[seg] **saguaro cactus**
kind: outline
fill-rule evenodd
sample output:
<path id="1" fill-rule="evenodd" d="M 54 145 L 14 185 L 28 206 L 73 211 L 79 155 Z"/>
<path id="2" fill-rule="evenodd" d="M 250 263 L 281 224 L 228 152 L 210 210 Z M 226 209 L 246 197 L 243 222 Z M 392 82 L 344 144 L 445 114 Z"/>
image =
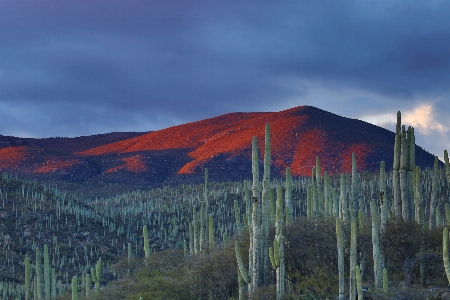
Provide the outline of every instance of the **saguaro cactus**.
<path id="1" fill-rule="evenodd" d="M 358 232 L 357 223 L 357 219 L 356 217 L 352 217 L 351 222 L 351 237 L 350 244 L 351 242 L 350 251 L 350 265 L 349 284 L 350 300 L 355 300 L 356 298 L 356 278 L 357 252 L 357 236 Z"/>
<path id="2" fill-rule="evenodd" d="M 285 291 L 285 274 L 284 251 L 284 240 L 282 228 L 283 226 L 283 211 L 282 192 L 282 188 L 280 185 L 277 190 L 276 216 L 276 224 L 275 222 L 276 232 L 275 240 L 278 249 L 273 249 L 274 255 L 274 259 L 277 266 L 276 273 L 277 283 L 276 281 L 277 293 L 277 300 L 279 300 L 283 298 Z"/>
<path id="3" fill-rule="evenodd" d="M 336 237 L 337 241 L 338 259 L 338 264 L 339 286 L 339 300 L 345 300 L 345 280 L 344 276 L 345 272 L 344 265 L 344 250 L 343 235 L 341 223 L 341 219 L 338 217 L 336 217 Z"/>
<path id="4" fill-rule="evenodd" d="M 445 271 L 449 283 L 450 285 L 450 267 L 449 248 L 448 242 L 449 238 L 449 232 L 447 227 L 444 227 L 443 232 L 443 259 Z"/>
<path id="5" fill-rule="evenodd" d="M 269 249 L 268 242 L 270 219 L 270 152 L 270 127 L 267 123 L 265 132 L 266 136 L 265 140 L 264 163 L 263 192 L 261 198 L 261 190 L 259 180 L 259 159 L 257 138 L 253 136 L 252 145 L 252 175 L 253 173 L 251 218 L 248 222 L 248 231 L 250 236 L 249 259 L 249 272 L 245 272 L 238 243 L 234 244 L 240 272 L 246 283 L 249 283 L 249 295 L 251 296 L 253 292 L 256 288 L 268 283 L 269 263 L 269 258 L 267 254 Z"/>
<path id="6" fill-rule="evenodd" d="M 356 282 L 357 290 L 358 300 L 363 300 L 363 295 L 362 280 L 361 271 L 359 265 L 356 265 L 355 274 L 356 278 Z"/>
<path id="7" fill-rule="evenodd" d="M 446 150 L 444 150 L 444 159 L 446 170 L 446 174 L 448 185 L 450 185 L 450 164 L 449 160 L 448 151 Z"/>
<path id="8" fill-rule="evenodd" d="M 91 278 L 89 274 L 86 274 L 85 279 L 85 289 L 86 297 L 89 297 L 91 286 Z"/>
<path id="9" fill-rule="evenodd" d="M 49 258 L 48 247 L 46 243 L 44 246 L 44 274 L 45 294 L 45 300 L 49 300 L 51 296 L 51 292 L 50 269 Z"/>
<path id="10" fill-rule="evenodd" d="M 382 289 L 382 271 L 383 267 L 382 265 L 383 261 L 380 248 L 379 228 L 378 219 L 378 214 L 376 202 L 375 200 L 372 200 L 371 203 L 372 228 L 372 240 L 373 250 L 374 270 L 375 284 L 375 288 L 379 290 Z"/>
<path id="11" fill-rule="evenodd" d="M 147 260 L 150 256 L 150 249 L 149 245 L 148 232 L 147 225 L 144 225 L 143 227 L 143 231 L 144 247 L 145 257 Z"/>
<path id="12" fill-rule="evenodd" d="M 401 201 L 400 182 L 400 166 L 401 144 L 401 114 L 399 110 L 397 113 L 397 119 L 395 139 L 394 148 L 393 171 L 393 184 L 392 182 L 393 188 L 393 199 L 395 206 L 395 215 L 399 218 L 402 214 L 402 205 Z"/>
<path id="13" fill-rule="evenodd" d="M 409 218 L 410 207 L 409 206 L 409 200 L 407 192 L 408 191 L 407 186 L 407 173 L 409 166 L 409 149 L 406 130 L 405 131 L 405 126 L 402 126 L 402 130 L 400 136 L 401 145 L 400 164 L 400 190 L 401 194 L 402 212 L 402 216 L 404 220 L 408 220 Z"/>
<path id="14" fill-rule="evenodd" d="M 350 277 L 349 275 L 350 283 L 349 285 L 350 289 L 350 300 L 356 300 L 356 282 L 355 273 L 357 262 L 357 245 L 358 227 L 357 225 L 359 204 L 357 190 L 357 184 L 356 161 L 356 157 L 355 153 L 352 153 L 352 173 L 351 196 L 352 203 L 351 220 L 351 227 L 350 264 Z"/>
<path id="15" fill-rule="evenodd" d="M 265 133 L 264 156 L 264 168 L 263 181 L 261 213 L 261 245 L 262 267 L 262 285 L 267 285 L 269 280 L 269 258 L 267 254 L 269 247 L 269 240 L 270 218 L 270 203 L 271 193 L 270 184 L 271 146 L 271 142 L 270 125 L 268 122 L 265 127 Z"/>
<path id="16" fill-rule="evenodd" d="M 95 284 L 95 292 L 99 292 L 100 291 L 101 279 L 102 265 L 102 261 L 100 257 L 96 264 L 96 266 L 95 268 L 91 268 L 92 279 Z"/>
<path id="17" fill-rule="evenodd" d="M 36 255 L 36 276 L 37 296 L 38 300 L 39 300 L 43 299 L 42 282 L 42 269 L 41 256 L 39 247 L 36 247 L 35 251 Z"/>
<path id="18" fill-rule="evenodd" d="M 430 229 L 436 226 L 436 208 L 438 199 L 439 181 L 439 164 L 438 166 L 439 161 L 437 156 L 435 156 L 433 173 L 432 180 L 431 200 L 430 203 L 429 225 Z"/>
<path id="19" fill-rule="evenodd" d="M 285 214 L 286 222 L 286 226 L 287 226 L 291 223 L 293 218 L 292 197 L 292 179 L 291 174 L 289 166 L 287 169 L 286 167 L 286 173 L 285 194 L 285 203 L 286 209 L 285 207 L 286 212 Z"/>
<path id="20" fill-rule="evenodd" d="M 214 239 L 214 228 L 213 217 L 210 213 L 209 218 L 208 227 L 209 235 L 208 233 L 209 239 L 209 247 L 211 253 L 213 251 L 215 246 Z"/>
<path id="21" fill-rule="evenodd" d="M 30 258 L 28 257 L 26 257 L 25 264 L 25 298 L 26 300 L 30 300 L 31 294 L 31 271 Z"/>
<path id="22" fill-rule="evenodd" d="M 77 276 L 73 276 L 72 281 L 71 287 L 72 289 L 72 300 L 78 300 L 78 296 L 77 283 Z"/>

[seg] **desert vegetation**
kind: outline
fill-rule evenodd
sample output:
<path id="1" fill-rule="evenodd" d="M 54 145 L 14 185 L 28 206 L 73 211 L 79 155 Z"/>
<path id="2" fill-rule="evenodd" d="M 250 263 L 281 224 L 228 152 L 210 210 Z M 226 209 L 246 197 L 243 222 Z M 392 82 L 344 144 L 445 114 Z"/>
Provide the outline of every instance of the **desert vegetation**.
<path id="1" fill-rule="evenodd" d="M 405 129 L 399 114 L 395 136 L 393 168 L 387 172 L 385 163 L 381 161 L 378 173 L 359 173 L 355 153 L 347 159 L 351 172 L 331 175 L 321 170 L 320 157 L 315 157 L 316 162 L 309 177 L 291 177 L 288 167 L 283 178 L 271 178 L 271 139 L 270 125 L 266 125 L 264 147 L 259 149 L 256 137 L 252 142 L 252 178 L 243 182 L 210 182 L 206 168 L 204 184 L 187 184 L 132 191 L 105 198 L 85 198 L 60 190 L 57 186 L 24 180 L 9 174 L 2 174 L 0 183 L 0 299 L 321 299 L 445 299 L 450 297 L 448 289 L 450 265 L 448 254 L 448 227 L 450 223 L 449 191 L 450 169 L 447 152 L 444 169 L 436 158 L 432 168 L 422 170 L 415 165 L 413 128 Z"/>

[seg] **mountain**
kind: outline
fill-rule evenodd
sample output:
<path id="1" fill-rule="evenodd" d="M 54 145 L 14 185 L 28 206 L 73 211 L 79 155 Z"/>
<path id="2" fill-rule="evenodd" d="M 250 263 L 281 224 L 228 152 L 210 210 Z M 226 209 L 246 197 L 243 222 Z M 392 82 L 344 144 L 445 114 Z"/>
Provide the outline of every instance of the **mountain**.
<path id="1" fill-rule="evenodd" d="M 154 186 L 169 183 L 191 182 L 201 180 L 204 168 L 209 168 L 211 180 L 241 180 L 251 177 L 251 145 L 253 135 L 258 138 L 261 162 L 264 140 L 264 129 L 267 122 L 271 125 L 272 166 L 273 176 L 283 176 L 286 167 L 290 167 L 293 176 L 310 176 L 317 155 L 320 159 L 321 169 L 331 174 L 351 171 L 351 153 L 356 152 L 358 172 L 377 172 L 380 162 L 384 159 L 388 170 L 392 166 L 393 156 L 394 133 L 382 128 L 359 120 L 347 118 L 310 106 L 301 106 L 279 112 L 233 113 L 151 132 L 131 133 L 114 133 L 74 138 L 64 138 L 28 139 L 0 136 L 0 170 L 47 180 L 60 180 L 72 182 L 100 181 L 104 182 Z M 433 165 L 434 156 L 416 145 L 416 163 L 422 168 Z"/>

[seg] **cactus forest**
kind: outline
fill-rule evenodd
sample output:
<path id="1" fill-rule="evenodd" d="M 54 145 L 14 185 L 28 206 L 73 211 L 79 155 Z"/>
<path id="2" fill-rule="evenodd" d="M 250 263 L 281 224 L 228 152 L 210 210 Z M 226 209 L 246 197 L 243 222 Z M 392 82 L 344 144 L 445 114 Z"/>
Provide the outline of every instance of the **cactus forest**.
<path id="1" fill-rule="evenodd" d="M 387 166 L 383 160 L 377 173 L 358 172 L 357 156 L 351 155 L 351 173 L 331 174 L 321 170 L 320 157 L 315 157 L 316 162 L 309 177 L 293 177 L 288 167 L 282 178 L 271 176 L 271 124 L 265 126 L 265 141 L 259 143 L 256 137 L 247 142 L 252 145 L 252 177 L 242 182 L 209 182 L 208 169 L 204 168 L 204 184 L 185 184 L 119 193 L 113 197 L 89 199 L 66 191 L 53 184 L 43 184 L 6 173 L 1 176 L 0 191 L 0 299 L 278 299 L 449 299 L 450 266 L 449 245 L 450 204 L 449 200 L 450 166 L 447 151 L 443 165 L 436 156 L 433 168 L 420 169 L 415 162 L 415 129 L 401 125 L 401 115 L 398 111 L 395 135 L 393 166 Z"/>

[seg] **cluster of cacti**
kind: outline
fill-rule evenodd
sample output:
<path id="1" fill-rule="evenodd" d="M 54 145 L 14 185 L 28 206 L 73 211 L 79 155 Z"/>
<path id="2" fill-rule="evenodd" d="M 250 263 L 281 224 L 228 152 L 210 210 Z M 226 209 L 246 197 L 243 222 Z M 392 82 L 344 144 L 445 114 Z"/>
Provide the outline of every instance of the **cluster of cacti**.
<path id="1" fill-rule="evenodd" d="M 270 125 L 266 123 L 265 135 L 264 158 L 264 170 L 261 190 L 259 178 L 259 160 L 257 139 L 253 136 L 252 145 L 252 172 L 253 176 L 252 191 L 252 206 L 251 211 L 248 216 L 248 230 L 250 238 L 249 259 L 249 268 L 248 272 L 244 270 L 241 256 L 239 246 L 236 241 L 236 256 L 241 276 L 248 285 L 248 290 L 250 297 L 257 288 L 268 284 L 269 276 L 269 232 L 271 219 L 270 208 L 271 187 L 270 180 L 271 149 L 270 146 Z"/>
<path id="2" fill-rule="evenodd" d="M 336 218 L 336 232 L 340 280 L 339 289 L 340 300 L 344 297 L 347 282 L 352 300 L 357 292 L 356 269 L 357 265 L 362 276 L 369 271 L 364 266 L 370 256 L 374 258 L 375 288 L 385 290 L 387 286 L 387 258 L 380 247 L 385 233 L 388 216 L 397 216 L 423 224 L 426 216 L 428 227 L 441 226 L 450 222 L 450 210 L 446 204 L 446 217 L 442 218 L 443 204 L 438 201 L 441 194 L 442 175 L 436 163 L 434 170 L 421 170 L 414 164 L 414 129 L 405 130 L 401 125 L 399 116 L 395 147 L 394 170 L 386 175 L 384 163 L 380 165 L 380 175 L 359 180 L 356 170 L 356 156 L 352 157 L 352 177 L 342 174 L 338 182 L 321 167 L 318 156 L 310 179 L 300 178 L 292 179 L 288 167 L 285 182 L 270 178 L 270 133 L 267 125 L 264 155 L 264 175 L 260 182 L 257 140 L 253 141 L 253 169 L 252 198 L 249 194 L 248 182 L 220 184 L 209 183 L 206 169 L 204 185 L 184 185 L 128 193 L 105 200 L 82 201 L 51 187 L 38 190 L 36 183 L 20 183 L 15 191 L 0 186 L 0 208 L 7 212 L 7 221 L 19 228 L 26 228 L 26 217 L 51 207 L 52 213 L 44 214 L 31 229 L 31 237 L 24 236 L 21 241 L 11 241 L 0 235 L 0 246 L 4 249 L 20 245 L 39 250 L 38 239 L 44 236 L 49 241 L 56 231 L 83 231 L 81 225 L 104 227 L 102 240 L 107 240 L 117 258 L 150 255 L 149 238 L 155 251 L 166 248 L 184 247 L 195 253 L 206 253 L 214 251 L 215 235 L 223 237 L 226 246 L 236 233 L 248 232 L 250 239 L 249 266 L 244 265 L 238 244 L 235 244 L 241 297 L 263 285 L 269 284 L 270 264 L 281 273 L 280 250 L 283 246 L 283 231 L 278 229 L 273 243 L 269 242 L 268 234 L 270 226 L 276 226 L 284 214 L 283 224 L 289 225 L 297 216 L 306 216 L 314 221 L 323 218 Z M 81 247 L 73 236 L 67 235 L 44 248 L 42 264 L 42 253 L 36 256 L 36 268 L 32 266 L 28 256 L 14 272 L 13 262 L 19 260 L 14 251 L 4 251 L 8 274 L 20 274 L 19 278 L 25 282 L 21 293 L 28 299 L 35 294 L 47 297 L 70 288 L 71 268 L 84 275 L 89 272 L 88 261 L 99 258 L 104 250 L 97 247 Z M 363 220 L 372 215 L 372 256 L 358 248 L 358 232 Z M 82 276 L 77 280 L 89 294 L 91 279 L 99 285 L 100 279 L 96 271 L 91 270 L 91 275 Z M 285 208 L 280 210 L 278 200 L 283 191 L 277 193 L 276 206 L 273 198 L 274 190 L 285 185 Z M 343 244 L 350 242 L 350 269 L 345 270 Z M 284 288 L 283 279 L 290 275 L 277 276 L 279 296 Z M 47 258 L 53 255 L 54 259 L 51 263 L 61 269 L 54 276 Z M 346 242 L 342 231 L 351 227 L 351 240 Z M 64 257 L 64 243 L 74 253 L 71 258 Z M 446 151 L 446 180 L 450 180 L 450 168 Z M 420 277 L 425 281 L 424 262 L 420 261 L 421 266 Z M 114 273 L 109 261 L 105 264 L 108 272 Z M 5 174 L 3 180 L 15 180 Z M 18 201 L 12 203 L 13 194 L 17 196 Z M 295 191 L 294 198 L 290 190 Z M 186 242 L 189 237 L 189 248 Z"/>
<path id="3" fill-rule="evenodd" d="M 393 192 L 395 207 L 395 214 L 397 217 L 401 217 L 406 220 L 410 220 L 414 214 L 414 203 L 412 202 L 413 196 L 413 173 L 415 169 L 415 141 L 414 128 L 410 126 L 406 130 L 404 125 L 401 125 L 401 112 L 397 111 L 397 119 L 396 132 L 394 146 L 393 180 Z"/>

